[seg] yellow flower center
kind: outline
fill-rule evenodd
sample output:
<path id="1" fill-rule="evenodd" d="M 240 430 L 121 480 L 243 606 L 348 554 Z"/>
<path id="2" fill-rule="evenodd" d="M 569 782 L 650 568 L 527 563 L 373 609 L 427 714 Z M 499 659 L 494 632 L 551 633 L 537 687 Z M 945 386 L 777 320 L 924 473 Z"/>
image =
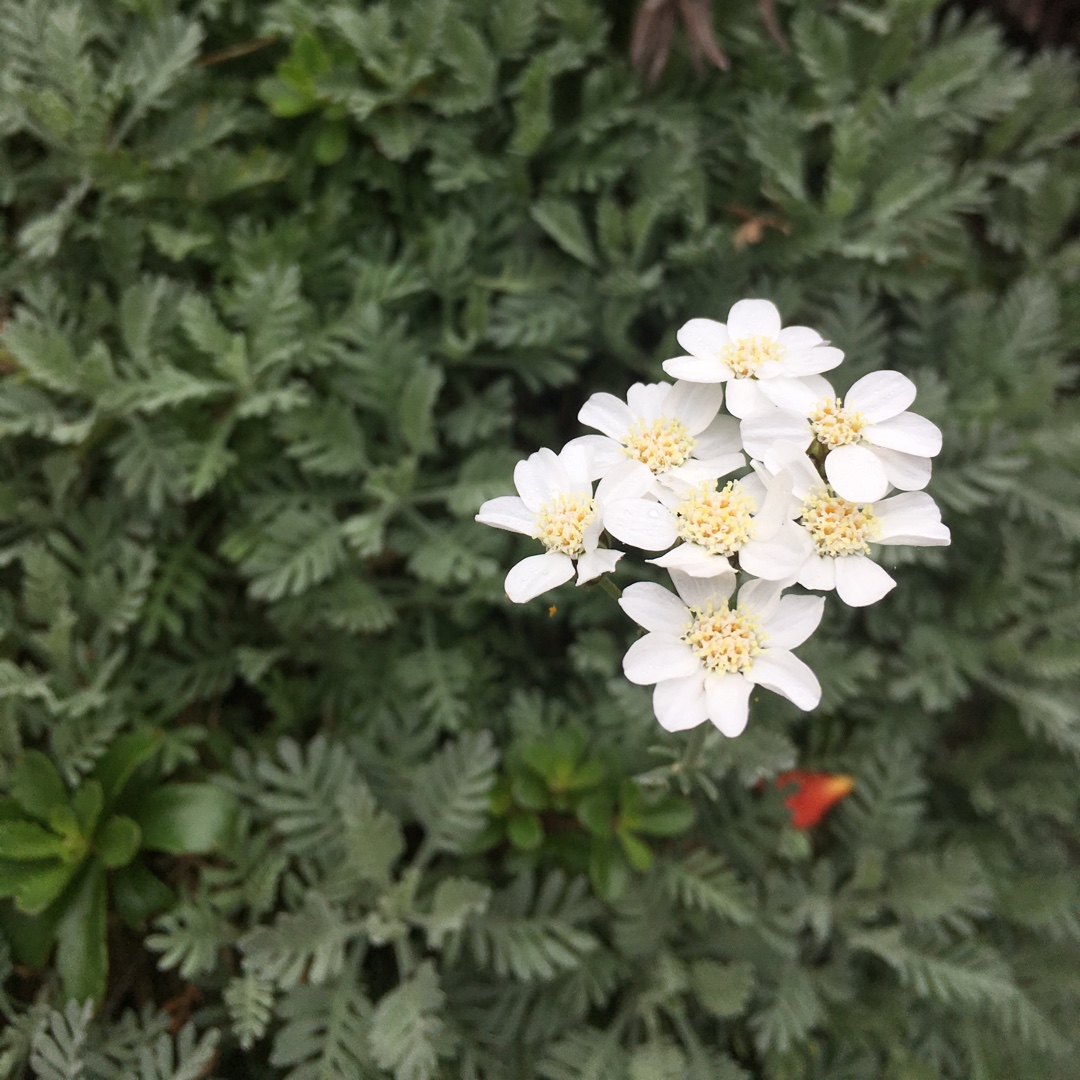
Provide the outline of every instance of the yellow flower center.
<path id="1" fill-rule="evenodd" d="M 663 417 L 652 421 L 635 421 L 624 439 L 624 448 L 628 456 L 646 464 L 654 474 L 660 474 L 681 465 L 690 457 L 695 441 L 680 420 Z"/>
<path id="2" fill-rule="evenodd" d="M 584 553 L 584 532 L 596 516 L 595 500 L 588 493 L 559 493 L 541 507 L 537 516 L 535 538 L 541 540 L 548 551 L 555 551 L 577 558 Z"/>
<path id="3" fill-rule="evenodd" d="M 814 435 L 822 445 L 833 448 L 861 441 L 861 432 L 867 422 L 865 416 L 859 412 L 842 408 L 842 398 L 823 398 L 814 408 L 809 417 Z"/>
<path id="4" fill-rule="evenodd" d="M 710 604 L 704 611 L 692 610 L 694 621 L 682 637 L 705 667 L 711 671 L 732 673 L 743 672 L 752 667 L 754 657 L 762 651 L 765 634 L 760 630 L 758 617 L 737 608 L 732 612 L 725 600 L 718 611 Z"/>
<path id="5" fill-rule="evenodd" d="M 784 347 L 774 340 L 766 337 L 757 336 L 746 338 L 740 338 L 724 346 L 719 354 L 721 361 L 730 367 L 736 378 L 755 377 L 757 370 L 762 363 L 772 360 L 780 360 L 784 354 Z"/>
<path id="6" fill-rule="evenodd" d="M 743 487 L 732 481 L 719 491 L 711 484 L 703 484 L 679 505 L 676 511 L 679 536 L 688 541 L 701 546 L 713 555 L 728 556 L 738 551 L 753 537 L 753 514 L 757 508 L 755 500 Z"/>
<path id="7" fill-rule="evenodd" d="M 857 505 L 826 490 L 821 490 L 808 496 L 803 505 L 801 513 L 803 523 L 809 531 L 819 555 L 837 557 L 869 552 L 869 541 L 876 538 L 880 531 L 880 523 L 870 507 Z"/>

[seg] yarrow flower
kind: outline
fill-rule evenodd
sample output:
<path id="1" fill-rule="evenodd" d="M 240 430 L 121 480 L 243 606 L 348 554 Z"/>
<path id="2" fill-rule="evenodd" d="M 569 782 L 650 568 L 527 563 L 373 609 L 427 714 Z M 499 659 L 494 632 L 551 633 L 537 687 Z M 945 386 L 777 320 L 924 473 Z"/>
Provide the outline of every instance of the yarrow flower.
<path id="1" fill-rule="evenodd" d="M 812 551 L 792 579 L 806 588 L 825 591 L 835 589 L 841 600 L 853 607 L 867 606 L 881 599 L 897 583 L 883 568 L 869 558 L 872 543 L 884 545 L 942 546 L 951 543 L 950 529 L 941 522 L 940 510 L 925 492 L 904 492 L 879 501 L 860 503 L 840 497 L 821 477 L 795 444 L 778 443 L 767 456 L 766 466 L 770 469 L 790 472 L 793 479 L 793 508 L 799 522 L 812 541 Z"/>
<path id="2" fill-rule="evenodd" d="M 800 326 L 783 328 L 778 310 L 771 302 L 757 298 L 738 301 L 730 310 L 726 324 L 703 318 L 690 319 L 677 333 L 677 341 L 690 355 L 666 360 L 662 367 L 668 375 L 695 383 L 725 383 L 728 411 L 734 416 L 742 418 L 773 408 L 772 403 L 762 390 L 761 384 L 768 381 L 803 377 L 835 368 L 843 359 L 843 351 L 831 346 L 814 330 Z"/>
<path id="3" fill-rule="evenodd" d="M 657 503 L 642 499 L 621 499 L 610 502 L 605 511 L 605 527 L 615 538 L 644 550 L 668 552 L 648 562 L 699 577 L 713 577 L 731 570 L 730 558 L 738 557 L 740 569 L 760 578 L 777 580 L 792 576 L 805 561 L 810 549 L 805 532 L 796 525 L 791 514 L 791 475 L 761 477 L 752 474 L 719 487 L 715 481 L 660 492 Z"/>
<path id="4" fill-rule="evenodd" d="M 708 579 L 695 579 L 676 571 L 671 574 L 678 596 L 659 585 L 646 582 L 629 585 L 618 602 L 625 612 L 649 632 L 631 646 L 624 659 L 623 670 L 629 681 L 641 685 L 655 684 L 653 704 L 658 721 L 668 732 L 693 728 L 708 720 L 730 738 L 738 735 L 746 728 L 751 690 L 756 685 L 775 691 L 805 710 L 815 708 L 820 699 L 820 684 L 810 668 L 790 651 L 808 639 L 820 622 L 825 601 L 821 597 L 782 595 L 780 584 L 753 579 L 741 588 L 734 608 L 729 602 L 735 587 L 734 574 Z"/>
<path id="5" fill-rule="evenodd" d="M 903 490 L 924 489 L 931 476 L 930 460 L 941 451 L 942 433 L 932 422 L 907 410 L 916 396 L 915 384 L 897 371 L 877 371 L 860 378 L 841 400 L 827 381 L 819 376 L 763 384 L 762 391 L 775 407 L 742 420 L 740 428 L 743 446 L 752 457 L 764 460 L 775 442 L 794 442 L 803 451 L 815 441 L 826 453 L 824 464 L 826 477 L 835 491 L 846 499 L 865 502 L 883 498 L 891 485 Z"/>
<path id="6" fill-rule="evenodd" d="M 914 383 L 896 371 L 864 375 L 841 399 L 821 373 L 839 365 L 844 354 L 807 326 L 784 327 L 773 303 L 751 299 L 734 304 L 725 323 L 693 318 L 676 335 L 688 355 L 667 360 L 662 367 L 677 382 L 634 383 L 623 400 L 609 393 L 592 394 L 578 413 L 580 422 L 601 432 L 574 438 L 558 453 L 542 448 L 515 467 L 516 494 L 483 503 L 476 520 L 537 539 L 545 550 L 520 561 L 506 574 L 505 591 L 513 602 L 524 603 L 576 576 L 579 586 L 615 569 L 625 552 L 604 546 L 603 535 L 658 555 L 648 561 L 669 571 L 676 593 L 648 581 L 627 586 L 618 603 L 647 632 L 624 654 L 623 673 L 634 683 L 653 686 L 653 708 L 659 722 L 668 732 L 694 728 L 709 720 L 728 737 L 744 731 L 754 686 L 773 690 L 806 711 L 817 706 L 822 691 L 812 670 L 792 653 L 819 626 L 826 598 L 784 591 L 797 585 L 807 590 L 834 591 L 845 604 L 861 607 L 881 599 L 897 582 L 870 556 L 874 545 L 946 545 L 951 535 L 926 487 L 942 435 L 932 422 L 907 410 L 916 397 Z M 799 828 L 809 826 L 850 789 L 850 778 L 791 773 L 785 778 L 801 785 L 789 800 Z"/>
<path id="7" fill-rule="evenodd" d="M 728 417 L 717 417 L 723 398 L 722 386 L 698 386 L 685 382 L 674 385 L 663 383 L 631 385 L 625 402 L 609 393 L 594 393 L 579 410 L 578 421 L 604 434 L 580 436 L 569 444 L 587 447 L 592 454 L 597 477 L 603 475 L 628 458 L 645 464 L 655 478 L 654 493 L 673 483 L 700 483 L 723 475 L 745 464 L 736 424 Z"/>
<path id="8" fill-rule="evenodd" d="M 484 502 L 475 518 L 482 523 L 540 539 L 546 552 L 526 558 L 511 568 L 505 580 L 505 590 L 510 600 L 521 604 L 571 579 L 576 571 L 579 586 L 613 569 L 624 552 L 599 548 L 605 502 L 610 499 L 639 496 L 653 484 L 652 472 L 638 461 L 624 461 L 593 490 L 591 458 L 585 447 L 569 445 L 558 455 L 548 448 L 541 449 L 516 465 L 514 479 L 519 496 L 503 496 Z"/>

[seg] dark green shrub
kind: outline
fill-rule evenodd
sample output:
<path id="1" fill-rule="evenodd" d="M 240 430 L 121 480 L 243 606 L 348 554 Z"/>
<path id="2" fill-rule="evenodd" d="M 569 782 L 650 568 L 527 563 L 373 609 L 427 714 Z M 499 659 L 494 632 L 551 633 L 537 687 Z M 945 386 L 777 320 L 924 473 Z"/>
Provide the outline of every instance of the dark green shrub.
<path id="1" fill-rule="evenodd" d="M 790 52 L 770 41 L 750 0 L 714 6 L 732 71 L 698 78 L 676 50 L 656 90 L 643 92 L 625 61 L 632 11 L 613 0 L 415 0 L 399 3 L 0 0 L 0 300 L 4 322 L 0 388 L 0 780 L 9 790 L 43 753 L 69 790 L 84 790 L 120 739 L 161 731 L 153 780 L 214 784 L 240 801 L 239 821 L 211 855 L 153 863 L 180 900 L 136 933 L 110 923 L 111 980 L 96 1009 L 64 1004 L 63 959 L 12 968 L 6 950 L 0 1073 L 12 1077 L 571 1078 L 1066 1078 L 1080 978 L 1076 828 L 1079 428 L 1069 351 L 1080 337 L 1076 64 L 1065 55 L 1019 56 L 991 28 L 923 0 L 781 5 Z M 573 416 L 588 393 L 658 376 L 682 320 L 769 295 L 790 321 L 810 321 L 847 352 L 846 378 L 893 366 L 917 379 L 920 409 L 946 432 L 931 488 L 953 532 L 952 548 L 902 551 L 899 587 L 872 611 L 835 614 L 805 651 L 826 691 L 811 717 L 764 696 L 744 737 L 691 743 L 658 730 L 645 695 L 618 673 L 632 630 L 604 593 L 585 588 L 512 609 L 500 585 L 518 542 L 472 522 L 481 500 L 507 491 L 515 459 L 579 433 Z M 516 750 L 566 729 L 582 729 L 612 791 L 694 808 L 696 823 L 655 838 L 614 892 L 549 851 L 524 868 L 490 840 L 499 776 L 514 776 Z M 851 773 L 856 791 L 814 832 L 795 831 L 770 777 L 795 765 Z M 600 835 L 605 815 L 576 805 L 575 818 Z"/>

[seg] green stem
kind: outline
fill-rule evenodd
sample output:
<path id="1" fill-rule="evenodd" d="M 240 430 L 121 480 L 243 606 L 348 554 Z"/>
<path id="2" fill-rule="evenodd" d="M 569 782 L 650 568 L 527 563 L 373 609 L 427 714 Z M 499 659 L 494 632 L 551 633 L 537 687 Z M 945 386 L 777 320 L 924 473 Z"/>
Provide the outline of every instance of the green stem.
<path id="1" fill-rule="evenodd" d="M 598 578 L 598 583 L 608 595 L 617 600 L 622 596 L 622 590 L 616 585 L 605 575 Z"/>
<path id="2" fill-rule="evenodd" d="M 680 771 L 693 771 L 699 764 L 704 743 L 708 733 L 707 724 L 703 723 L 693 729 L 687 742 L 683 756 L 680 762 Z"/>

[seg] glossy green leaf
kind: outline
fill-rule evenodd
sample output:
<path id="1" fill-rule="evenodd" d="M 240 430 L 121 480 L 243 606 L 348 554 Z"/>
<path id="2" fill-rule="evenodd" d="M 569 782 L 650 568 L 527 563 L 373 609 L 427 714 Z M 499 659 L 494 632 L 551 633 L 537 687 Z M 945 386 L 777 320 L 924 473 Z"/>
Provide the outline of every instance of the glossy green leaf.
<path id="1" fill-rule="evenodd" d="M 692 825 L 695 815 L 693 807 L 687 800 L 672 796 L 655 805 L 643 807 L 637 812 L 634 830 L 647 835 L 656 836 L 673 836 L 683 833 Z"/>
<path id="2" fill-rule="evenodd" d="M 50 812 L 57 807 L 67 803 L 68 791 L 58 772 L 46 755 L 36 750 L 26 752 L 11 772 L 9 793 L 25 812 L 43 822 L 48 821 Z"/>
<path id="3" fill-rule="evenodd" d="M 617 836 L 629 863 L 636 870 L 642 872 L 648 870 L 653 861 L 653 854 L 650 848 L 640 838 L 629 832 L 619 831 Z"/>
<path id="4" fill-rule="evenodd" d="M 236 800 L 231 794 L 210 783 L 171 783 L 152 791 L 131 813 L 141 829 L 143 846 L 149 849 L 167 851 L 175 854 L 208 853 L 220 847 L 226 840 L 237 810 Z"/>
<path id="5" fill-rule="evenodd" d="M 594 842 L 589 865 L 589 877 L 596 894 L 607 903 L 615 903 L 622 897 L 630 883 L 631 873 L 629 865 L 618 843 L 613 840 Z"/>
<path id="6" fill-rule="evenodd" d="M 135 771 L 155 754 L 162 744 L 163 736 L 161 732 L 153 729 L 142 729 L 119 736 L 98 763 L 91 776 L 101 784 L 106 808 L 113 804 Z"/>
<path id="7" fill-rule="evenodd" d="M 0 822 L 0 858 L 23 860 L 39 859 L 62 856 L 64 849 L 64 842 L 62 837 L 34 822 L 9 820 Z"/>
<path id="8" fill-rule="evenodd" d="M 338 162 L 345 154 L 348 144 L 348 126 L 343 122 L 339 121 L 333 122 L 323 121 L 319 127 L 316 135 L 313 149 L 314 157 L 320 165 L 329 166 Z"/>
<path id="9" fill-rule="evenodd" d="M 79 862 L 58 862 L 50 860 L 16 864 L 21 867 L 12 894 L 17 908 L 27 915 L 38 915 L 59 898 L 80 867 Z"/>
<path id="10" fill-rule="evenodd" d="M 547 808 L 550 801 L 547 787 L 542 779 L 530 769 L 526 768 L 513 770 L 510 776 L 510 787 L 514 803 L 521 807 L 532 810 L 542 810 Z"/>
<path id="11" fill-rule="evenodd" d="M 534 813 L 516 813 L 509 818 L 507 824 L 507 833 L 510 841 L 518 850 L 529 851 L 536 849 L 543 842 L 544 834 L 543 826 L 538 815 Z"/>
<path id="12" fill-rule="evenodd" d="M 126 923 L 136 929 L 150 917 L 172 906 L 177 901 L 174 892 L 150 871 L 139 859 L 114 871 L 110 878 L 110 889 L 113 906 Z"/>
<path id="13" fill-rule="evenodd" d="M 117 869 L 130 863 L 139 849 L 142 834 L 139 825 L 129 817 L 122 815 L 117 815 L 108 819 L 95 839 L 95 850 L 107 869 Z"/>
<path id="14" fill-rule="evenodd" d="M 581 824 L 595 836 L 605 838 L 612 836 L 614 825 L 614 806 L 610 793 L 603 789 L 584 796 L 578 803 L 576 813 Z"/>
<path id="15" fill-rule="evenodd" d="M 87 780 L 75 791 L 72 797 L 71 805 L 84 836 L 89 836 L 93 834 L 104 805 L 104 791 L 101 783 L 96 780 Z"/>
<path id="16" fill-rule="evenodd" d="M 58 922 L 56 931 L 57 945 L 56 963 L 63 983 L 65 997 L 81 1002 L 88 1000 L 99 1001 L 105 993 L 108 964 L 106 941 L 107 898 L 105 869 L 100 862 L 93 860 L 88 865 L 77 883 L 70 902 Z"/>

